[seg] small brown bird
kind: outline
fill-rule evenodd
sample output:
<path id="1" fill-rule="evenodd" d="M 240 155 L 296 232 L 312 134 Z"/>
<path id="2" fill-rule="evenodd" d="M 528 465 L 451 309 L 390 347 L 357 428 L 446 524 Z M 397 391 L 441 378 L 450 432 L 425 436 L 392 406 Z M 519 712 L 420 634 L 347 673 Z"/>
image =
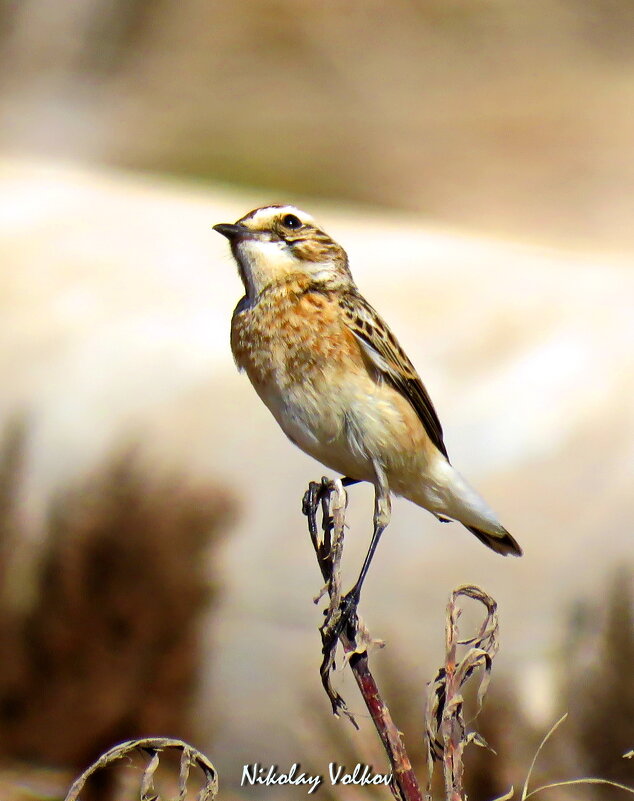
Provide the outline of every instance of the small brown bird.
<path id="1" fill-rule="evenodd" d="M 353 602 L 358 601 L 360 589 L 381 533 L 390 521 L 390 492 L 403 496 L 445 521 L 458 520 L 483 543 L 501 555 L 521 555 L 521 548 L 484 501 L 449 463 L 439 419 L 421 379 L 389 328 L 359 292 L 350 273 L 346 251 L 317 226 L 312 217 L 292 206 L 269 206 L 253 210 L 233 224 L 217 224 L 213 228 L 228 239 L 246 292 L 233 313 L 230 344 L 239 370 L 245 370 L 253 386 L 290 440 L 314 458 L 347 477 L 346 484 L 365 479 L 375 486 L 374 535 L 358 581 L 348 597 Z"/>

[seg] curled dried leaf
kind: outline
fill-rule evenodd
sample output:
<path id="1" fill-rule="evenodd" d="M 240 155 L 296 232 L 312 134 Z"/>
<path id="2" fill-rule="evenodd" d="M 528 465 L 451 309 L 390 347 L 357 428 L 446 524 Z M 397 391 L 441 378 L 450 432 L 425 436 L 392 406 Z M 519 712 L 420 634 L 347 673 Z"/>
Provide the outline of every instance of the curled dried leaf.
<path id="1" fill-rule="evenodd" d="M 331 481 L 324 477 L 320 483 L 312 482 L 303 498 L 302 509 L 308 520 L 308 527 L 325 584 L 316 601 L 320 600 L 324 593 L 328 594 L 329 602 L 324 614 L 324 621 L 320 629 L 323 659 L 320 668 L 321 680 L 332 706 L 334 715 L 344 714 L 357 727 L 356 721 L 348 709 L 342 697 L 332 686 L 331 676 L 335 668 L 335 662 L 341 617 L 342 586 L 341 581 L 341 562 L 343 550 L 347 496 L 341 480 Z M 369 637 L 364 627 L 359 630 L 361 637 L 356 642 L 364 650 L 364 631 L 369 642 Z M 320 527 L 317 521 L 317 515 L 320 505 L 322 514 Z"/>
<path id="2" fill-rule="evenodd" d="M 447 605 L 445 639 L 445 663 L 439 670 L 431 685 L 427 700 L 425 723 L 425 733 L 429 778 L 428 792 L 431 793 L 431 779 L 435 762 L 442 760 L 447 798 L 462 798 L 462 757 L 465 746 L 472 742 L 484 747 L 488 747 L 485 741 L 475 732 L 468 732 L 464 716 L 464 703 L 463 688 L 476 671 L 480 672 L 474 720 L 481 710 L 490 680 L 492 663 L 498 649 L 498 628 L 497 605 L 494 599 L 476 585 L 463 585 L 454 590 Z M 485 612 L 484 617 L 475 635 L 465 638 L 459 638 L 458 622 L 462 611 L 458 601 L 466 597 L 483 605 Z"/>
<path id="3" fill-rule="evenodd" d="M 139 801 L 158 801 L 159 797 L 154 788 L 154 776 L 159 765 L 161 751 L 173 749 L 181 752 L 178 789 L 179 789 L 178 801 L 184 801 L 187 795 L 191 768 L 195 766 L 202 774 L 199 791 L 197 797 L 198 801 L 214 801 L 218 793 L 218 776 L 215 768 L 205 755 L 182 740 L 167 738 L 146 738 L 123 742 L 106 751 L 78 777 L 69 790 L 64 801 L 80 801 L 80 795 L 88 779 L 95 773 L 137 752 L 149 755 L 150 759 L 142 775 L 139 790 Z"/>

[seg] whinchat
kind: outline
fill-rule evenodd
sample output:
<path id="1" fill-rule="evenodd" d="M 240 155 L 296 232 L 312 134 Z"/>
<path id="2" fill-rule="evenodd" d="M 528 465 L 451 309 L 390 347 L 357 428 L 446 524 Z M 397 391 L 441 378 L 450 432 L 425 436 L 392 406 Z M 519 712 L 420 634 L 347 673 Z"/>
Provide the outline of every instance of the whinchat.
<path id="1" fill-rule="evenodd" d="M 254 388 L 289 439 L 312 457 L 347 477 L 347 482 L 368 481 L 375 486 L 374 537 L 360 577 L 351 594 L 357 597 L 377 542 L 390 519 L 391 492 L 405 497 L 443 521 L 458 520 L 482 542 L 500 555 L 521 555 L 521 548 L 482 498 L 449 463 L 440 421 L 419 375 L 387 325 L 357 289 L 351 274 L 346 252 L 319 227 L 311 216 L 292 206 L 273 206 L 255 209 L 233 224 L 218 224 L 213 228 L 229 240 L 246 293 L 236 306 L 231 322 L 231 346 L 238 368 L 246 372 Z"/>

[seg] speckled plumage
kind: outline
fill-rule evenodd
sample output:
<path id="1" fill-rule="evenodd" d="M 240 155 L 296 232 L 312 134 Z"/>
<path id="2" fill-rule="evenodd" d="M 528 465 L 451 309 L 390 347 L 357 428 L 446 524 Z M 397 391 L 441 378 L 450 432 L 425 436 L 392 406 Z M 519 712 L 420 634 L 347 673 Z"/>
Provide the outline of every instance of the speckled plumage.
<path id="1" fill-rule="evenodd" d="M 522 551 L 488 506 L 449 463 L 438 416 L 416 370 L 383 320 L 359 293 L 350 274 L 346 252 L 325 234 L 307 214 L 289 206 L 275 206 L 254 210 L 233 225 L 219 225 L 216 229 L 230 240 L 246 292 L 233 313 L 230 344 L 238 367 L 246 372 L 255 389 L 288 437 L 299 447 L 329 467 L 355 479 L 371 481 L 376 488 L 375 523 L 382 531 L 390 517 L 390 491 L 404 496 L 441 518 L 457 519 L 497 553 L 519 555 Z"/>

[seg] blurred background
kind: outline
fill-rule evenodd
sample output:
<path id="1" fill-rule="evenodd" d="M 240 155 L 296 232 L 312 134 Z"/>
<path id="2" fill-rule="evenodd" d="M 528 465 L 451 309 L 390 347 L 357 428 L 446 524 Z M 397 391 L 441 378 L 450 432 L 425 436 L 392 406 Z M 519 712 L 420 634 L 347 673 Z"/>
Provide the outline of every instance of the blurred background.
<path id="1" fill-rule="evenodd" d="M 157 735 L 189 738 L 217 764 L 225 798 L 254 796 L 240 781 L 243 764 L 301 764 L 309 773 L 327 773 L 327 762 L 384 764 L 350 675 L 340 674 L 341 690 L 362 722 L 361 734 L 331 716 L 319 683 L 319 574 L 300 511 L 302 491 L 325 470 L 290 445 L 230 360 L 228 321 L 242 289 L 225 242 L 210 229 L 259 205 L 289 201 L 309 210 L 348 251 L 357 284 L 391 325 L 421 373 L 443 420 L 451 459 L 483 493 L 525 549 L 523 560 L 502 560 L 457 526 L 442 526 L 420 509 L 399 501 L 366 586 L 363 615 L 373 635 L 388 643 L 373 659 L 411 752 L 421 760 L 424 689 L 442 660 L 444 605 L 454 585 L 480 583 L 500 604 L 502 644 L 481 729 L 498 755 L 477 751 L 467 768 L 470 799 L 485 801 L 523 782 L 535 746 L 563 711 L 571 716 L 541 757 L 544 780 L 596 774 L 632 785 L 634 770 L 622 754 L 634 745 L 633 617 L 634 319 L 634 5 L 628 0 L 316 0 L 159 1 L 139 0 L 24 0 L 0 3 L 0 624 L 4 655 L 0 669 L 0 785 L 4 799 L 61 798 L 70 779 L 103 750 L 123 738 Z M 351 487 L 346 562 L 352 580 L 368 544 L 373 490 Z M 617 790 L 594 787 L 557 798 L 613 799 Z M 291 799 L 296 791 L 270 787 L 267 798 Z M 336 798 L 358 798 L 354 789 L 339 788 Z M 107 782 L 94 792 L 113 796 Z"/>

